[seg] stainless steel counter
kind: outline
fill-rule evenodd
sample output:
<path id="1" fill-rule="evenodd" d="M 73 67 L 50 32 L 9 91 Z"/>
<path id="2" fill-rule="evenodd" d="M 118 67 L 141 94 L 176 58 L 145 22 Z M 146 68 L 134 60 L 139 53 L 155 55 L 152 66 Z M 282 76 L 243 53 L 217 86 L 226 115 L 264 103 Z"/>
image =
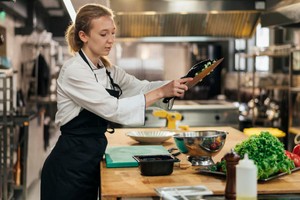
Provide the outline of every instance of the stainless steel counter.
<path id="1" fill-rule="evenodd" d="M 176 100 L 174 106 L 170 112 L 178 112 L 184 116 L 182 120 L 178 122 L 178 126 L 181 125 L 188 125 L 192 127 L 207 126 L 230 126 L 238 129 L 239 124 L 239 120 L 238 118 L 239 114 L 239 110 L 237 106 L 233 103 L 225 101 L 213 100 L 208 100 L 184 101 Z M 152 115 L 153 110 L 158 108 L 150 108 L 146 110 L 146 116 L 145 127 L 164 127 L 166 124 L 166 119 L 156 117 Z"/>

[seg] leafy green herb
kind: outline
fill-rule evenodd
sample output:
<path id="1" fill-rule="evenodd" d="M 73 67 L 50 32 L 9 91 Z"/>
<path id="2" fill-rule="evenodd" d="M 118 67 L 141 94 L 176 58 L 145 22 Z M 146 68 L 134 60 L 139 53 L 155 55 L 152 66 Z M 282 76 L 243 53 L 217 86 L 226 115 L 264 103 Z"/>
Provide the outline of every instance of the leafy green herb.
<path id="1" fill-rule="evenodd" d="M 279 140 L 279 139 L 272 135 L 268 132 L 262 132 L 258 135 L 251 135 L 248 139 L 237 145 L 234 149 L 236 153 L 237 153 L 243 158 L 246 152 L 251 160 L 252 159 L 256 165 L 258 169 L 258 179 L 262 179 L 267 178 L 272 175 L 277 173 L 284 172 L 291 173 L 291 171 L 295 166 L 292 160 L 288 159 L 284 152 L 284 148 L 283 144 Z"/>

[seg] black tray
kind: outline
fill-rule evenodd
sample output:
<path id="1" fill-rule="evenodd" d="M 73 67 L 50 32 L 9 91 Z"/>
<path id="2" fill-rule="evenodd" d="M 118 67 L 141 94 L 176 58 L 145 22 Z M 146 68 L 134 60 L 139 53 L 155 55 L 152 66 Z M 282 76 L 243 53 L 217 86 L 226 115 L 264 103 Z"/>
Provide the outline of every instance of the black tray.
<path id="1" fill-rule="evenodd" d="M 202 174 L 212 175 L 217 176 L 226 177 L 226 174 L 223 172 L 215 171 L 211 171 L 207 169 L 199 168 L 201 169 L 197 169 L 198 172 Z M 286 172 L 282 173 L 280 173 L 269 177 L 264 179 L 260 179 L 257 181 L 262 182 L 266 182 L 280 177 L 290 174 Z M 292 168 L 291 173 L 292 173 L 296 171 L 300 170 L 300 167 L 297 167 L 293 169 Z"/>

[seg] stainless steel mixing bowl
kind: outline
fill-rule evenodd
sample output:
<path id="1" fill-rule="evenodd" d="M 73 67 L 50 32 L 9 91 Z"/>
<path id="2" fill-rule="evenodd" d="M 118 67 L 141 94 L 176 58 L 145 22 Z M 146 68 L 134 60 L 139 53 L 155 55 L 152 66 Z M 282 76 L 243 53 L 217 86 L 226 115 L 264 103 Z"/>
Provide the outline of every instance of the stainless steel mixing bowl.
<path id="1" fill-rule="evenodd" d="M 226 140 L 227 132 L 223 131 L 211 130 L 206 130 L 204 131 L 200 131 L 184 132 L 178 133 L 173 136 L 176 145 L 180 152 L 185 154 L 188 156 L 188 160 L 195 166 L 209 166 L 215 164 L 211 157 L 214 156 L 220 152 L 224 145 Z"/>

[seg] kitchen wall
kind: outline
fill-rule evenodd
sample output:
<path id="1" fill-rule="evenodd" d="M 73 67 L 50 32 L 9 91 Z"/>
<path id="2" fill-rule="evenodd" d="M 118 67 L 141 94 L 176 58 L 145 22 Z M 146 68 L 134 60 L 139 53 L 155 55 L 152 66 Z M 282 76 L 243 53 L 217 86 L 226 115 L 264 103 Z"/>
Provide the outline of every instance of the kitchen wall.
<path id="1" fill-rule="evenodd" d="M 38 54 L 42 54 L 46 61 L 49 66 L 50 76 L 50 86 L 49 97 L 55 101 L 56 97 L 56 85 L 55 74 L 57 74 L 60 69 L 60 65 L 65 61 L 63 60 L 67 58 L 67 46 L 58 45 L 60 44 L 52 38 L 52 33 L 45 31 L 41 31 L 39 32 L 35 31 L 30 35 L 16 35 L 15 28 L 24 25 L 16 19 L 12 17 L 8 14 L 5 15 L 1 15 L 0 20 L 0 26 L 4 29 L 6 33 L 5 42 L 5 51 L 1 51 L 2 53 L 5 52 L 5 55 L 0 55 L 7 57 L 11 64 L 10 67 L 11 71 L 14 71 L 13 76 L 13 100 L 14 108 L 17 108 L 17 94 L 20 94 L 19 91 L 22 91 L 23 99 L 23 103 L 28 103 L 27 106 L 29 106 L 29 100 L 27 99 L 29 90 L 33 86 L 29 83 L 34 80 L 32 78 L 33 67 L 37 58 Z M 35 101 L 31 98 L 30 102 L 32 101 L 35 105 Z M 37 87 L 37 82 L 35 84 L 34 88 Z M 35 92 L 35 89 L 31 90 Z"/>
<path id="2" fill-rule="evenodd" d="M 196 41 L 198 40 L 180 42 L 180 38 L 179 38 L 172 42 L 168 42 L 167 38 L 162 37 L 155 40 L 159 42 L 144 42 L 137 39 L 131 39 L 137 41 L 117 41 L 109 56 L 113 64 L 115 64 L 124 69 L 129 73 L 135 75 L 138 79 L 155 80 L 168 80 L 177 79 L 185 75 L 192 65 L 204 59 L 217 59 L 224 57 L 225 59 L 216 70 L 211 73 L 209 77 L 205 78 L 202 83 L 188 91 L 183 100 L 195 100 L 216 98 L 217 95 L 222 93 L 225 74 L 229 69 L 229 64 L 233 64 L 233 57 L 232 57 L 229 44 L 232 39 L 214 40 Z"/>
<path id="3" fill-rule="evenodd" d="M 186 73 L 190 66 L 190 60 L 189 45 L 186 43 L 154 43 L 132 42 L 117 42 L 114 47 L 109 57 L 113 63 L 124 69 L 129 73 L 135 75 L 137 78 L 151 80 L 169 80 L 176 79 L 182 77 Z"/>

